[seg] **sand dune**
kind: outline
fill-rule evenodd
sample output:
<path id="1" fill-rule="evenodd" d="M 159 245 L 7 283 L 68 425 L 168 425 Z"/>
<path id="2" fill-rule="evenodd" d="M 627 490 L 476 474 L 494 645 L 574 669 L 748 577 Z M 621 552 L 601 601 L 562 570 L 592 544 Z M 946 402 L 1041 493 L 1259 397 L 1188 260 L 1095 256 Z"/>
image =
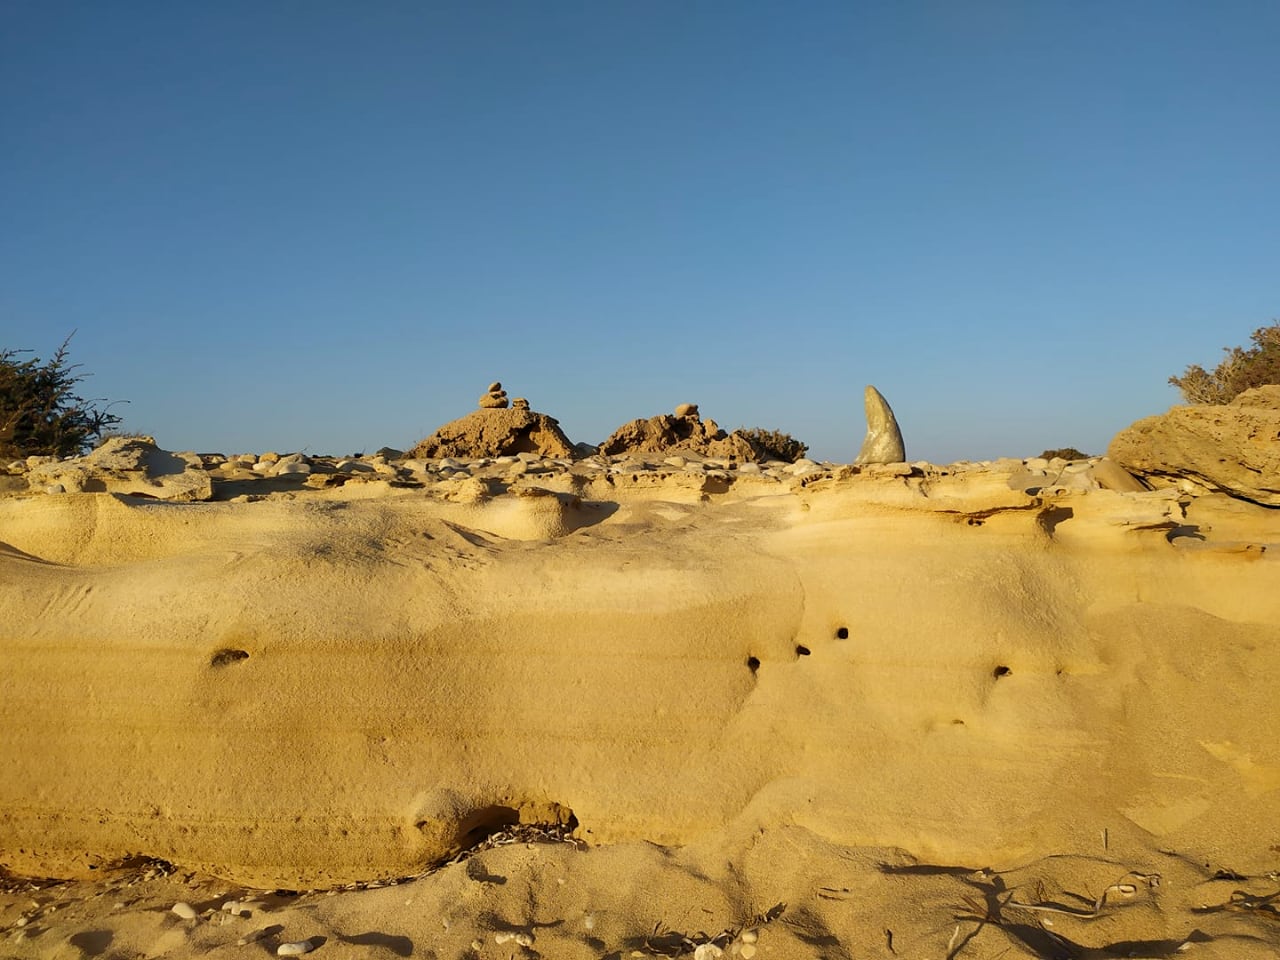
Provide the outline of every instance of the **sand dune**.
<path id="1" fill-rule="evenodd" d="M 1019 463 L 909 471 L 820 469 L 796 478 L 696 475 L 657 463 L 635 473 L 563 469 L 507 480 L 474 477 L 407 489 L 379 481 L 230 502 L 168 504 L 108 493 L 0 498 L 0 684 L 0 861 L 15 875 L 74 878 L 77 882 L 0 897 L 0 950 L 26 955 L 187 956 L 229 950 L 249 930 L 275 924 L 264 945 L 316 936 L 342 955 L 591 957 L 690 952 L 704 940 L 744 956 L 1102 956 L 1128 942 L 1142 956 L 1275 957 L 1280 926 L 1265 897 L 1279 888 L 1280 513 L 1216 493 L 1015 490 Z M 248 889 L 314 890 L 416 875 L 514 824 L 557 824 L 578 843 L 500 845 L 408 884 L 329 896 L 269 897 L 246 919 L 216 909 Z M 126 864 L 142 857 L 175 864 L 179 872 L 146 880 Z M 188 922 L 166 912 L 179 899 L 215 912 Z"/>

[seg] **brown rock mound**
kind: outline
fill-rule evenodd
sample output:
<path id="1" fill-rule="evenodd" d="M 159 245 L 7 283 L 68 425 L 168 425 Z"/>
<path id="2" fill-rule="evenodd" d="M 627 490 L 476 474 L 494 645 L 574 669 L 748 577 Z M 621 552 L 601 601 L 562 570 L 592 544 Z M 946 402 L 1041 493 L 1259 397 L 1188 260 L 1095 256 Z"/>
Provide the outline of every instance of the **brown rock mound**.
<path id="1" fill-rule="evenodd" d="M 1245 391 L 1227 405 L 1174 406 L 1167 413 L 1140 420 L 1118 434 L 1110 444 L 1107 455 L 1133 473 L 1145 477 L 1188 477 L 1211 489 L 1268 506 L 1280 507 L 1280 385 L 1268 385 Z"/>
<path id="2" fill-rule="evenodd" d="M 410 458 L 435 458 L 450 457 L 470 459 L 532 453 L 547 457 L 570 458 L 574 456 L 573 446 L 552 417 L 525 409 L 483 408 L 440 427 L 430 436 L 419 442 L 409 453 Z"/>
<path id="3" fill-rule="evenodd" d="M 749 461 L 756 459 L 753 449 L 747 441 L 736 433 L 731 435 L 720 429 L 713 419 L 704 421 L 699 418 L 696 405 L 682 404 L 677 409 L 677 415 L 662 414 L 646 419 L 636 419 L 618 428 L 600 447 L 600 453 L 606 455 L 650 453 L 666 453 L 679 450 L 715 458 Z"/>

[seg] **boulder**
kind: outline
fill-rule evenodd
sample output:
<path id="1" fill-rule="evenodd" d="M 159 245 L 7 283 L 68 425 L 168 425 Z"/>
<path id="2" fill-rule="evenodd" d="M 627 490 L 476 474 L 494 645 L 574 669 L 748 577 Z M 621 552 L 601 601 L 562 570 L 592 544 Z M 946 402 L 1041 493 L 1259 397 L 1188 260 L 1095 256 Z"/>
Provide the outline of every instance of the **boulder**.
<path id="1" fill-rule="evenodd" d="M 101 492 L 144 496 L 173 501 L 208 501 L 213 495 L 212 479 L 196 453 L 171 453 L 158 447 L 152 437 L 113 437 L 87 455 L 69 460 L 45 463 L 30 469 L 26 476 L 30 489 L 42 491 L 59 484 L 67 492 Z"/>
<path id="2" fill-rule="evenodd" d="M 868 385 L 865 390 L 864 397 L 867 431 L 860 451 L 854 462 L 858 464 L 879 464 L 904 462 L 906 458 L 904 442 L 895 417 L 885 398 L 874 386 Z"/>
<path id="3" fill-rule="evenodd" d="M 1212 490 L 1272 507 L 1280 507 L 1280 385 L 1267 385 L 1246 391 L 1226 405 L 1175 406 L 1166 413 L 1140 420 L 1116 435 L 1108 449 L 1108 457 L 1139 477 L 1172 480 L 1187 478 Z"/>
<path id="4" fill-rule="evenodd" d="M 712 420 L 700 420 L 694 415 L 678 416 L 663 414 L 647 419 L 637 419 L 621 426 L 600 446 L 599 452 L 605 455 L 659 453 L 682 450 L 713 458 L 749 461 L 756 459 L 751 444 L 737 434 L 728 435 Z"/>
<path id="5" fill-rule="evenodd" d="M 572 458 L 575 454 L 573 446 L 552 417 L 525 409 L 483 408 L 440 427 L 430 436 L 419 442 L 408 454 L 412 459 L 433 459 L 449 457 L 464 459 L 474 459 L 530 453 L 545 457 Z"/>

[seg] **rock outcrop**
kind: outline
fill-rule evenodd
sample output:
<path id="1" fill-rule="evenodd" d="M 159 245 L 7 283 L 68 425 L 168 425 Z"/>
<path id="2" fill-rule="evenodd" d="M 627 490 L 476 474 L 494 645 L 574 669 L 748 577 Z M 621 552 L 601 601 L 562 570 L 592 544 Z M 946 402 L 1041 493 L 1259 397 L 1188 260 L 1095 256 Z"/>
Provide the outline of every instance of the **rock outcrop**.
<path id="1" fill-rule="evenodd" d="M 1280 385 L 1268 385 L 1245 391 L 1228 404 L 1175 406 L 1165 414 L 1142 419 L 1116 435 L 1109 447 L 1107 456 L 1140 477 L 1171 482 L 1187 478 L 1209 489 L 1268 506 L 1280 507 Z"/>
<path id="2" fill-rule="evenodd" d="M 867 424 L 867 432 L 855 464 L 877 464 L 906 462 L 905 447 L 900 430 L 892 410 L 884 397 L 874 386 L 868 385 L 865 390 L 865 408 Z"/>
<path id="3" fill-rule="evenodd" d="M 419 459 L 454 458 L 473 459 L 531 453 L 544 457 L 571 458 L 575 456 L 575 449 L 554 418 L 530 410 L 527 399 L 519 398 L 514 408 L 508 409 L 507 396 L 500 383 L 494 382 L 479 403 L 480 409 L 440 427 L 430 436 L 419 442 L 409 453 L 410 458 Z"/>
<path id="4" fill-rule="evenodd" d="M 172 453 L 158 447 L 152 437 L 113 437 L 89 454 L 74 459 L 42 463 L 32 466 L 25 476 L 31 490 L 58 493 L 110 493 L 141 496 L 173 501 L 202 501 L 210 499 L 213 493 L 212 481 L 199 456 L 193 453 Z"/>
<path id="5" fill-rule="evenodd" d="M 736 434 L 727 434 L 712 420 L 701 420 L 696 404 L 681 404 L 676 409 L 676 415 L 662 414 L 646 419 L 637 419 L 621 426 L 602 443 L 598 451 L 603 455 L 608 455 L 673 452 L 679 450 L 714 458 L 750 461 L 755 459 L 753 448 L 745 439 Z"/>

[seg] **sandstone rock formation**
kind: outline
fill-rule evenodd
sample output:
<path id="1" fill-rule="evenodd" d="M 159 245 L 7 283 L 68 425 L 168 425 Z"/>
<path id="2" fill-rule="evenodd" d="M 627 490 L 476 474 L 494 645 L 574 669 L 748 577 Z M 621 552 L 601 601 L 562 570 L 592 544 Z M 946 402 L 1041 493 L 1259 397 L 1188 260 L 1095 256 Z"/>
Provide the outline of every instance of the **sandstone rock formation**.
<path id="1" fill-rule="evenodd" d="M 505 409 L 508 405 L 507 395 L 500 382 L 495 381 L 489 385 L 487 393 L 479 399 L 478 406 L 482 409 Z"/>
<path id="2" fill-rule="evenodd" d="M 152 437 L 113 437 L 87 455 L 69 460 L 43 463 L 32 467 L 25 476 L 31 490 L 47 492 L 86 493 L 111 493 L 143 496 L 172 501 L 201 501 L 210 499 L 213 492 L 212 482 L 199 457 L 193 453 L 171 453 L 158 447 Z"/>
<path id="3" fill-rule="evenodd" d="M 1268 385 L 1245 391 L 1227 405 L 1174 406 L 1165 414 L 1142 419 L 1116 435 L 1110 445 L 1107 456 L 1140 477 L 1172 480 L 1181 477 L 1191 479 L 1209 489 L 1269 506 L 1280 507 L 1280 385 Z"/>
<path id="4" fill-rule="evenodd" d="M 868 385 L 865 390 L 865 408 L 867 423 L 867 432 L 855 463 L 862 464 L 896 463 L 905 461 L 905 448 L 902 436 L 895 417 L 885 398 L 874 386 Z"/>
<path id="5" fill-rule="evenodd" d="M 736 434 L 727 434 L 712 420 L 700 420 L 696 404 L 681 404 L 676 410 L 676 415 L 661 414 L 648 419 L 637 419 L 621 426 L 600 446 L 599 452 L 604 455 L 656 453 L 680 450 L 708 457 L 749 461 L 756 459 L 753 449 L 746 440 Z"/>
<path id="6" fill-rule="evenodd" d="M 554 418 L 529 410 L 527 400 L 520 397 L 514 409 L 507 409 L 507 396 L 500 383 L 494 382 L 480 402 L 480 409 L 440 427 L 430 436 L 419 442 L 408 454 L 412 459 L 431 459 L 448 457 L 470 459 L 530 453 L 545 457 L 572 458 L 575 454 L 573 446 Z"/>

